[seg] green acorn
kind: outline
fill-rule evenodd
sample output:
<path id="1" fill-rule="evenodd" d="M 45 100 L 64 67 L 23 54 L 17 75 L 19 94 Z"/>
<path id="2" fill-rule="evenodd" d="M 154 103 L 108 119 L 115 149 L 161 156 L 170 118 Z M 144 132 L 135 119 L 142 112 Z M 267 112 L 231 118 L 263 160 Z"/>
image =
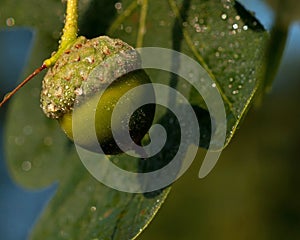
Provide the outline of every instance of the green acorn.
<path id="1" fill-rule="evenodd" d="M 47 117 L 58 120 L 62 128 L 68 137 L 73 141 L 73 111 L 76 104 L 76 119 L 79 124 L 76 128 L 76 143 L 85 148 L 92 151 L 98 151 L 100 145 L 105 154 L 117 154 L 122 152 L 113 137 L 111 126 L 111 116 L 116 104 L 123 95 L 128 91 L 143 84 L 151 83 L 150 79 L 142 68 L 138 53 L 128 44 L 118 39 L 113 39 L 106 36 L 102 36 L 90 40 L 83 37 L 77 37 L 78 28 L 77 24 L 78 16 L 78 0 L 67 0 L 65 24 L 57 52 L 43 62 L 42 66 L 38 68 L 23 81 L 0 102 L 0 107 L 28 82 L 47 67 L 48 71 L 43 80 L 41 95 L 41 106 Z M 128 101 L 141 106 L 130 117 L 128 113 L 130 106 L 122 105 L 122 110 L 118 112 L 118 119 L 123 119 L 129 126 L 129 134 L 135 144 L 139 144 L 151 126 L 155 111 L 155 105 L 149 104 L 142 106 L 142 101 L 146 95 L 153 103 L 154 95 L 154 90 L 142 90 Z M 86 119 L 90 114 L 94 114 L 95 118 L 94 126 L 87 126 Z M 126 150 L 131 150 L 132 143 L 121 143 Z M 120 131 L 126 129 L 120 122 L 114 131 Z M 95 131 L 97 138 L 96 142 L 94 139 Z M 99 100 L 99 91 L 102 95 Z M 84 98 L 83 102 L 79 101 Z"/>
<path id="2" fill-rule="evenodd" d="M 41 106 L 45 114 L 50 118 L 59 120 L 60 125 L 68 137 L 73 141 L 72 118 L 75 100 L 81 97 L 81 95 L 88 96 L 89 100 L 84 102 L 76 109 L 80 124 L 80 129 L 76 129 L 80 134 L 79 139 L 76 139 L 76 143 L 85 148 L 92 151 L 97 151 L 100 145 L 104 153 L 109 154 L 117 154 L 122 152 L 116 143 L 113 136 L 111 128 L 111 117 L 115 106 L 119 100 L 127 91 L 143 84 L 152 83 L 144 70 L 140 69 L 140 61 L 137 52 L 130 46 L 124 42 L 118 39 L 113 39 L 106 36 L 102 36 L 89 40 L 84 37 L 80 37 L 74 42 L 72 46 L 61 55 L 56 62 L 48 71 L 43 80 L 41 95 Z M 154 117 L 155 109 L 154 105 L 148 104 L 137 109 L 131 117 L 129 123 L 129 133 L 133 141 L 138 145 L 151 126 Z M 135 103 L 143 99 L 146 94 L 154 99 L 154 91 L 150 92 L 142 91 L 139 95 L 132 99 Z M 95 126 L 86 126 L 85 121 L 86 115 L 95 113 Z M 91 130 L 95 129 L 98 141 L 97 143 L 93 142 L 92 137 L 88 135 Z M 125 107 L 117 118 L 124 119 L 129 118 Z M 97 69 L 97 76 L 94 76 L 93 81 L 88 80 L 91 73 L 100 66 L 103 71 Z M 94 95 L 106 88 L 100 99 Z M 89 101 L 93 102 L 97 108 L 94 112 Z M 129 142 L 126 148 L 130 149 Z"/>

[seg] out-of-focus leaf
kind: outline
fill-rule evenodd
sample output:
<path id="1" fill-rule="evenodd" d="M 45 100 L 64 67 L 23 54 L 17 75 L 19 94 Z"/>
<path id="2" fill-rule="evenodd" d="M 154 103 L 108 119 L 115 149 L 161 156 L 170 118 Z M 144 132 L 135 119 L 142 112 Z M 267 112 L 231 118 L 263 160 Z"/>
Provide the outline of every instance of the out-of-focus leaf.
<path id="1" fill-rule="evenodd" d="M 266 0 L 267 3 L 272 7 L 276 14 L 281 26 L 283 27 L 287 27 L 294 21 L 298 21 L 300 18 L 300 2 L 297 0 L 287 0 L 283 2 L 276 0 Z"/>

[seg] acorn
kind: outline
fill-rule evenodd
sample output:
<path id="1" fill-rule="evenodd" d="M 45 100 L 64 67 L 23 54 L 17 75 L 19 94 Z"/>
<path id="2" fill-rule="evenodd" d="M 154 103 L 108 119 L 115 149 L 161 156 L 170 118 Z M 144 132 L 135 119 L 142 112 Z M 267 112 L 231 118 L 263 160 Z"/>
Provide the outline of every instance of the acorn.
<path id="1" fill-rule="evenodd" d="M 0 107 L 28 82 L 43 70 L 48 69 L 42 83 L 41 100 L 41 106 L 47 117 L 58 120 L 65 134 L 78 145 L 91 151 L 99 152 L 99 145 L 105 154 L 118 154 L 128 150 L 134 150 L 135 145 L 141 145 L 141 141 L 151 127 L 155 112 L 155 104 L 143 104 L 146 95 L 149 102 L 154 102 L 155 97 L 153 88 L 143 88 L 130 99 L 126 94 L 127 100 L 123 100 L 127 104 L 121 104 L 122 108 L 117 114 L 117 119 L 121 119 L 120 123 L 115 124 L 112 131 L 111 120 L 113 111 L 120 98 L 129 90 L 151 82 L 148 76 L 141 67 L 141 62 L 137 51 L 126 43 L 118 39 L 113 39 L 106 36 L 102 36 L 89 40 L 82 36 L 77 38 L 78 28 L 77 24 L 78 18 L 78 0 L 67 0 L 65 23 L 57 52 L 43 62 L 44 63 L 25 79 L 14 89 L 4 97 L 0 103 Z M 114 140 L 113 133 L 119 132 L 124 134 L 124 130 L 128 130 L 131 140 L 118 139 L 118 143 Z M 94 123 L 87 125 L 86 120 L 93 113 Z M 140 106 L 129 116 L 132 112 L 130 106 Z M 74 129 L 73 122 L 79 123 Z M 124 121 L 128 126 L 123 126 Z"/>
<path id="2" fill-rule="evenodd" d="M 87 39 L 81 36 L 60 56 L 56 62 L 47 72 L 43 80 L 41 95 L 41 107 L 47 117 L 58 120 L 62 129 L 71 140 L 73 140 L 73 131 L 72 126 L 74 105 L 77 104 L 76 111 L 79 123 L 79 129 L 75 130 L 80 133 L 79 139 L 76 138 L 76 144 L 91 151 L 98 151 L 100 145 L 105 154 L 118 154 L 123 152 L 114 139 L 111 127 L 111 117 L 115 106 L 123 95 L 128 91 L 143 84 L 152 83 L 146 73 L 141 67 L 139 56 L 135 49 L 126 43 L 118 39 L 113 39 L 106 36 L 102 36 L 92 39 Z M 125 107 L 122 106 L 122 111 L 117 113 L 119 119 L 125 119 L 130 117 L 129 124 L 129 134 L 135 144 L 140 145 L 141 140 L 145 136 L 152 124 L 155 112 L 155 104 L 148 104 L 140 107 L 129 117 Z M 129 101 L 137 102 L 142 100 L 145 95 L 150 96 L 154 99 L 154 91 L 141 90 L 138 95 Z M 85 119 L 87 114 L 95 114 L 95 126 L 86 126 Z M 91 130 L 95 129 L 98 142 L 94 142 L 93 137 L 88 134 Z M 132 142 L 124 147 L 130 151 Z M 100 100 L 97 93 L 103 91 Z M 94 103 L 97 109 L 90 109 Z M 118 125 L 117 130 L 124 127 Z M 79 99 L 85 99 L 82 103 Z"/>

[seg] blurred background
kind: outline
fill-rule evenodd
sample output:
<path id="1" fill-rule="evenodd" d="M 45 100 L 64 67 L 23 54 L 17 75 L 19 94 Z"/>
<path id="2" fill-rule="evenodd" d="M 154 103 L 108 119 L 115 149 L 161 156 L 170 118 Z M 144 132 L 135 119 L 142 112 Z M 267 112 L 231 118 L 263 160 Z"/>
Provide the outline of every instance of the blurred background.
<path id="1" fill-rule="evenodd" d="M 209 239 L 213 240 L 238 239 L 279 239 L 300 239 L 300 176 L 298 172 L 300 168 L 300 100 L 300 86 L 300 24 L 296 23 L 291 27 L 283 60 L 274 84 L 273 91 L 266 96 L 261 106 L 251 109 L 244 122 L 229 146 L 222 154 L 214 170 L 205 179 L 199 179 L 197 175 L 205 152 L 199 149 L 199 158 L 195 160 L 192 166 L 186 174 L 176 182 L 166 202 L 152 223 L 139 238 L 144 240 L 157 239 L 161 240 L 176 239 Z M 5 154 L 3 150 L 3 130 L 6 108 L 1 108 L 0 114 L 0 238 L 4 240 L 24 240 L 45 205 L 55 190 L 54 186 L 41 191 L 29 192 L 16 185 L 11 179 L 5 165 Z M 31 29 L 23 28 L 12 30 L 13 19 L 6 19 L 7 28 L 0 30 L 0 90 L 1 96 L 15 85 L 21 76 L 29 56 L 35 35 Z M 244 0 L 245 7 L 254 11 L 266 28 L 270 29 L 274 16 L 271 10 L 259 0 Z M 9 60 L 6 56 L 13 56 Z"/>

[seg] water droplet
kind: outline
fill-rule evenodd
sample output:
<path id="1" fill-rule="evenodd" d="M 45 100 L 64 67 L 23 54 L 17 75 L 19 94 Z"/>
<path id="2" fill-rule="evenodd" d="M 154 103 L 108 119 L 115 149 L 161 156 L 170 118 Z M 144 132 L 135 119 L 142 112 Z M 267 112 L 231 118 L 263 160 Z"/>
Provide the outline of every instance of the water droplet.
<path id="1" fill-rule="evenodd" d="M 236 34 L 236 30 L 232 30 L 230 33 L 231 35 L 235 35 Z"/>
<path id="2" fill-rule="evenodd" d="M 116 4 L 115 2 L 115 6 L 116 10 L 120 11 L 121 9 L 122 11 L 122 3 L 121 2 L 117 2 Z"/>
<path id="3" fill-rule="evenodd" d="M 198 24 L 196 24 L 194 25 L 195 31 L 199 33 L 199 32 L 203 32 L 205 30 L 205 26 L 203 27 L 202 27 Z"/>
<path id="4" fill-rule="evenodd" d="M 91 212 L 95 212 L 97 210 L 96 206 L 93 206 L 90 208 Z"/>
<path id="5" fill-rule="evenodd" d="M 93 61 L 95 61 L 93 57 L 89 56 L 85 58 L 84 61 L 86 61 L 91 64 L 95 62 Z M 80 61 L 80 59 L 79 55 L 77 59 L 79 59 Z M 82 71 L 80 71 L 81 76 L 82 75 Z"/>
<path id="6" fill-rule="evenodd" d="M 32 165 L 30 161 L 24 161 L 21 166 L 21 168 L 25 171 L 30 171 L 32 167 Z"/>
<path id="7" fill-rule="evenodd" d="M 15 25 L 15 19 L 12 17 L 10 17 L 6 19 L 6 25 L 9 27 L 11 27 Z"/>
<path id="8" fill-rule="evenodd" d="M 227 18 L 227 14 L 223 13 L 221 16 L 222 21 L 223 20 L 226 20 Z"/>
<path id="9" fill-rule="evenodd" d="M 131 26 L 127 26 L 125 29 L 125 32 L 130 33 L 132 32 L 132 27 Z"/>
<path id="10" fill-rule="evenodd" d="M 234 95 L 238 94 L 240 92 L 237 90 L 235 90 L 231 93 Z"/>
<path id="11" fill-rule="evenodd" d="M 238 14 L 235 18 L 238 22 L 241 18 Z"/>
<path id="12" fill-rule="evenodd" d="M 47 106 L 45 110 L 47 112 L 53 112 L 55 109 L 54 105 L 52 103 L 48 105 Z"/>
<path id="13" fill-rule="evenodd" d="M 232 27 L 234 30 L 238 29 L 239 25 L 238 27 L 238 23 L 237 25 L 236 23 L 232 25 Z"/>
<path id="14" fill-rule="evenodd" d="M 244 25 L 243 28 L 243 30 L 247 31 L 248 30 L 248 26 L 246 25 Z"/>
<path id="15" fill-rule="evenodd" d="M 214 89 L 216 87 L 216 83 L 213 83 L 212 86 Z"/>

